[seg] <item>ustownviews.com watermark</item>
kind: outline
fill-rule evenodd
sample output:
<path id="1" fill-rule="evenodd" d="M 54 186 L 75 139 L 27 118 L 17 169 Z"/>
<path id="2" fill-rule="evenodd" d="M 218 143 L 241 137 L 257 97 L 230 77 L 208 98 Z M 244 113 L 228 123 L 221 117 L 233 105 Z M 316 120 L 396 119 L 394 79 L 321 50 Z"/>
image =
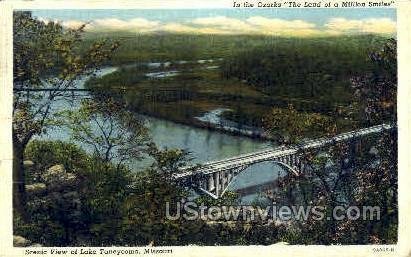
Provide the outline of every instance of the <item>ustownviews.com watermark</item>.
<path id="1" fill-rule="evenodd" d="M 180 219 L 191 220 L 226 221 L 241 221 L 239 220 L 250 221 L 258 220 L 267 221 L 272 221 L 276 220 L 285 221 L 293 220 L 306 221 L 309 219 L 318 220 L 361 220 L 380 220 L 380 206 L 336 206 L 332 208 L 323 206 L 283 206 L 271 205 L 264 207 L 249 205 L 209 206 L 199 205 L 195 202 L 187 201 L 178 202 L 172 206 L 168 201 L 166 204 L 166 217 L 170 220 L 176 220 Z"/>

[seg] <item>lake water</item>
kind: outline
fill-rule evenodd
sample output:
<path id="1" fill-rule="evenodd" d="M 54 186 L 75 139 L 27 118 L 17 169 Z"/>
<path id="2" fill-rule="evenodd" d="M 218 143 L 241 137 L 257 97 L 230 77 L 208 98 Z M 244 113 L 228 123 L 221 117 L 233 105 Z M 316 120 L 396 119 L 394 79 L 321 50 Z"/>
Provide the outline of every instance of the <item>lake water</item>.
<path id="1" fill-rule="evenodd" d="M 178 124 L 173 122 L 150 117 L 146 117 L 146 124 L 153 140 L 160 148 L 178 148 L 187 150 L 193 158 L 192 163 L 199 163 L 222 159 L 242 154 L 261 150 L 270 147 L 270 143 L 242 136 L 235 136 L 221 132 Z M 234 190 L 245 188 L 253 188 L 253 192 L 248 192 L 242 196 L 243 202 L 251 202 L 258 194 L 258 185 L 263 185 L 275 180 L 279 174 L 284 174 L 284 172 L 280 167 L 273 163 L 268 162 L 254 165 L 248 168 L 240 174 L 231 185 L 229 189 Z M 48 131 L 48 133 L 42 136 L 43 139 L 60 140 L 66 141 L 70 139 L 68 131 L 56 128 Z M 66 108 L 74 108 L 79 105 L 79 99 L 71 102 L 60 102 L 54 106 L 56 111 Z M 102 76 L 114 72 L 117 68 L 109 67 L 101 70 L 96 76 Z M 140 168 L 149 164 L 149 160 L 137 161 L 132 164 L 132 166 Z M 83 87 L 84 84 L 87 79 L 85 78 L 78 81 L 79 88 Z"/>

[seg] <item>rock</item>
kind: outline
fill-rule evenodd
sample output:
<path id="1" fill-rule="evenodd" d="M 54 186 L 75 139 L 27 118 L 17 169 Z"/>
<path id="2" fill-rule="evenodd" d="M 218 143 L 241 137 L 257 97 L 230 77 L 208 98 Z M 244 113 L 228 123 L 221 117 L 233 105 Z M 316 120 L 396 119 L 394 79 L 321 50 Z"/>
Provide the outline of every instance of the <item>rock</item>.
<path id="1" fill-rule="evenodd" d="M 21 236 L 14 236 L 13 234 L 13 243 L 14 247 L 26 247 L 30 245 L 31 243 L 31 241 Z"/>
<path id="2" fill-rule="evenodd" d="M 47 187 L 52 190 L 55 189 L 60 189 L 69 186 L 75 185 L 76 183 L 77 178 L 75 174 L 67 172 L 64 167 L 63 165 L 55 165 L 51 167 L 42 175 L 42 177 L 46 183 Z"/>
<path id="3" fill-rule="evenodd" d="M 272 245 L 278 245 L 276 246 L 281 245 L 289 245 L 289 243 L 288 242 L 284 242 L 280 241 L 282 242 L 278 242 Z"/>
<path id="4" fill-rule="evenodd" d="M 66 172 L 64 165 L 60 164 L 56 165 L 55 165 L 49 168 L 46 173 L 43 174 L 43 176 L 47 177 L 56 176 L 60 175 Z"/>
<path id="5" fill-rule="evenodd" d="M 13 243 L 14 247 L 43 247 L 43 245 L 37 243 L 35 244 L 31 244 L 33 243 L 29 240 L 21 236 L 17 236 L 13 235 Z"/>
<path id="6" fill-rule="evenodd" d="M 44 193 L 45 193 L 46 189 L 46 185 L 43 183 L 35 183 L 33 184 L 27 185 L 25 186 L 27 194 L 33 194 L 38 195 Z"/>
<path id="7" fill-rule="evenodd" d="M 33 166 L 34 164 L 34 162 L 30 160 L 27 160 L 23 161 L 23 163 L 24 167 L 28 168 Z"/>

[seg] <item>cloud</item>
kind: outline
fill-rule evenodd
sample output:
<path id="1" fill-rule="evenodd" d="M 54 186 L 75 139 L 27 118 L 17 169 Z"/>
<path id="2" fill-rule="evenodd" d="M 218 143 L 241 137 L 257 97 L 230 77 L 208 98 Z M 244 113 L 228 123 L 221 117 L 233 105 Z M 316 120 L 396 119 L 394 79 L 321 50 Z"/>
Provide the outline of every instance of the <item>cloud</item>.
<path id="1" fill-rule="evenodd" d="M 65 27 L 69 28 L 74 29 L 78 28 L 85 24 L 85 22 L 77 20 L 67 20 L 69 21 L 65 21 L 61 22 L 62 26 Z"/>
<path id="2" fill-rule="evenodd" d="M 255 16 L 247 19 L 247 22 L 252 25 L 267 29 L 268 30 L 274 30 L 278 31 L 284 29 L 311 29 L 316 27 L 316 25 L 315 24 L 300 20 L 287 20 L 274 18 L 272 19 L 259 16 Z"/>
<path id="3" fill-rule="evenodd" d="M 230 18 L 223 16 L 216 16 L 218 17 L 199 18 L 195 19 L 190 23 L 200 26 L 200 29 L 207 29 L 209 30 L 214 29 L 220 31 L 224 31 L 231 34 L 236 33 L 246 33 L 255 32 L 255 28 L 251 25 L 239 19 Z"/>
<path id="4" fill-rule="evenodd" d="M 123 31 L 140 32 L 145 33 L 143 32 L 148 32 L 155 31 L 157 26 L 161 23 L 158 21 L 152 21 L 142 18 L 135 18 L 128 20 L 123 20 L 115 18 L 109 18 L 107 19 L 99 19 L 92 21 L 86 29 L 94 31 Z"/>
<path id="5" fill-rule="evenodd" d="M 217 31 L 223 34 L 257 34 L 280 35 L 284 35 L 307 36 L 317 34 L 320 32 L 315 29 L 316 25 L 302 20 L 290 20 L 271 18 L 267 18 L 259 16 L 254 16 L 244 20 L 235 19 L 222 16 L 217 17 L 199 18 L 193 20 L 191 23 L 199 26 L 198 30 L 203 32 L 210 31 Z"/>
<path id="6" fill-rule="evenodd" d="M 299 36 L 310 36 L 317 35 L 321 32 L 315 27 L 317 26 L 313 23 L 308 22 L 301 20 L 289 20 L 273 18 L 272 19 L 259 16 L 255 16 L 247 19 L 247 23 L 254 27 L 258 31 L 264 34 L 276 35 Z"/>
<path id="7" fill-rule="evenodd" d="M 354 20 L 350 20 L 343 18 L 331 18 L 324 26 L 328 32 L 336 34 L 353 33 L 369 33 L 384 34 L 388 34 L 395 33 L 396 29 L 396 23 L 392 20 L 388 18 L 371 18 L 359 20 L 360 19 Z"/>
<path id="8" fill-rule="evenodd" d="M 84 30 L 97 32 L 104 31 L 126 31 L 138 33 L 152 33 L 157 32 L 203 34 L 257 34 L 300 37 L 321 36 L 362 33 L 390 34 L 396 32 L 396 24 L 392 19 L 384 18 L 349 19 L 338 17 L 329 19 L 323 26 L 300 19 L 290 20 L 275 18 L 268 18 L 260 16 L 253 16 L 244 20 L 222 16 L 215 17 L 207 17 L 197 18 L 180 22 L 167 22 L 136 17 L 132 19 L 126 20 L 114 18 L 97 19 L 89 22 Z M 86 22 L 77 20 L 67 20 L 60 23 L 65 27 L 72 28 L 77 28 Z M 39 19 L 45 22 L 51 22 L 46 18 L 39 17 Z"/>
<path id="9" fill-rule="evenodd" d="M 197 28 L 190 26 L 185 25 L 178 23 L 167 23 L 158 28 L 158 30 L 169 32 L 178 33 L 198 33 Z"/>
<path id="10" fill-rule="evenodd" d="M 37 17 L 37 20 L 44 22 L 46 24 L 48 24 L 50 22 L 59 23 L 64 27 L 72 29 L 78 28 L 86 23 L 86 22 L 78 20 L 70 20 L 62 21 L 54 19 L 54 20 L 42 17 Z"/>

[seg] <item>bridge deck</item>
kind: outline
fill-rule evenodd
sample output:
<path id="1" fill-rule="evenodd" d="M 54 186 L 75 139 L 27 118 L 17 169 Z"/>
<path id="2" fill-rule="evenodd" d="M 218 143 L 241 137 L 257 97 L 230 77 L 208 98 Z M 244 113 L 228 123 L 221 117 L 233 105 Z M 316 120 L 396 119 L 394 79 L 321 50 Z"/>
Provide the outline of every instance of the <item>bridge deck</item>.
<path id="1" fill-rule="evenodd" d="M 202 165 L 196 170 L 192 171 L 192 167 L 183 168 L 182 170 L 191 170 L 174 175 L 176 179 L 181 179 L 199 173 L 208 174 L 226 170 L 243 165 L 248 165 L 260 162 L 294 154 L 299 150 L 317 148 L 321 147 L 333 142 L 339 142 L 375 133 L 378 133 L 392 128 L 392 125 L 384 124 L 374 126 L 340 134 L 330 138 L 322 138 L 304 141 L 300 144 L 287 147 L 285 146 L 281 146 L 256 152 L 249 153 L 215 161 L 207 162 Z"/>

